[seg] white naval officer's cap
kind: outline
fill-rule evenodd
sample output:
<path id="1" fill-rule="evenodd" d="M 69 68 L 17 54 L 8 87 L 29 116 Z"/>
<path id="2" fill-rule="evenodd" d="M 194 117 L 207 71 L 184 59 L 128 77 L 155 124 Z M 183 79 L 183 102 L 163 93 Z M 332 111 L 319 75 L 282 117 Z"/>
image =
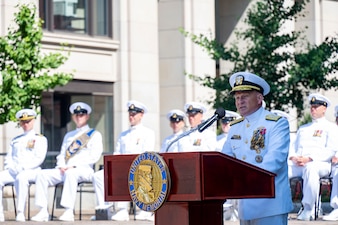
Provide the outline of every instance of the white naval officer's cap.
<path id="1" fill-rule="evenodd" d="M 225 116 L 221 119 L 222 123 L 229 123 L 241 117 L 239 114 L 233 111 L 227 110 L 225 110 Z"/>
<path id="2" fill-rule="evenodd" d="M 167 119 L 171 122 L 176 122 L 183 121 L 185 117 L 185 113 L 182 111 L 178 109 L 174 109 L 170 111 L 167 114 Z"/>
<path id="3" fill-rule="evenodd" d="M 188 114 L 193 114 L 202 113 L 202 114 L 206 112 L 206 108 L 202 103 L 196 102 L 187 102 L 184 107 L 185 112 Z"/>
<path id="4" fill-rule="evenodd" d="M 33 109 L 22 109 L 20 110 L 16 113 L 16 117 L 19 121 L 23 121 L 30 120 L 35 118 L 37 114 Z"/>
<path id="5" fill-rule="evenodd" d="M 127 102 L 127 104 L 128 112 L 137 113 L 147 113 L 148 111 L 147 107 L 142 103 L 134 100 L 131 100 Z"/>
<path id="6" fill-rule="evenodd" d="M 317 105 L 322 105 L 326 107 L 329 107 L 331 105 L 331 101 L 326 97 L 318 93 L 314 93 L 309 95 L 308 100 L 310 101 L 310 105 L 316 104 Z"/>
<path id="7" fill-rule="evenodd" d="M 270 87 L 268 83 L 262 78 L 252 73 L 246 72 L 238 72 L 236 73 L 235 73 L 229 78 L 229 82 L 232 88 L 233 89 L 229 92 L 232 94 L 236 92 L 237 91 L 248 91 L 255 90 L 263 94 L 263 96 L 267 95 L 270 91 Z"/>
<path id="8" fill-rule="evenodd" d="M 87 104 L 83 102 L 76 102 L 72 104 L 69 108 L 70 113 L 73 114 L 90 114 L 92 110 L 90 106 Z"/>
<path id="9" fill-rule="evenodd" d="M 275 109 L 271 110 L 271 113 L 273 113 L 277 115 L 285 118 L 289 121 L 291 120 L 291 116 L 287 113 L 281 110 L 278 110 Z"/>

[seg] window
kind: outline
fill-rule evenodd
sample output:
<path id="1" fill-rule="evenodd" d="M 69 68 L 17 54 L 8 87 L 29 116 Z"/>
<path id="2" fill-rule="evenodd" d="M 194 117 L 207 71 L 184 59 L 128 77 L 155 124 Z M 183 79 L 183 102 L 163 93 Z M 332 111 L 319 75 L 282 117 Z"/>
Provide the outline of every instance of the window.
<path id="1" fill-rule="evenodd" d="M 44 92 L 42 96 L 41 107 L 41 133 L 46 136 L 48 140 L 48 151 L 46 159 L 43 166 L 45 168 L 51 168 L 55 167 L 56 157 L 59 154 L 64 135 L 68 132 L 76 128 L 71 118 L 69 107 L 72 103 L 80 101 L 86 102 L 88 104 L 92 107 L 92 112 L 90 115 L 89 126 L 99 131 L 102 135 L 104 152 L 113 152 L 113 95 L 106 92 L 108 88 L 112 93 L 112 83 L 108 84 L 99 82 L 77 81 L 72 81 L 65 86 L 60 87 L 52 92 Z M 79 90 L 86 90 L 86 93 L 79 92 Z"/>
<path id="2" fill-rule="evenodd" d="M 112 10 L 112 0 L 39 0 L 39 8 L 40 18 L 44 21 L 43 28 L 52 32 L 58 31 L 75 33 L 80 34 L 86 34 L 92 36 L 101 36 L 112 37 L 111 30 L 112 18 L 111 14 Z"/>

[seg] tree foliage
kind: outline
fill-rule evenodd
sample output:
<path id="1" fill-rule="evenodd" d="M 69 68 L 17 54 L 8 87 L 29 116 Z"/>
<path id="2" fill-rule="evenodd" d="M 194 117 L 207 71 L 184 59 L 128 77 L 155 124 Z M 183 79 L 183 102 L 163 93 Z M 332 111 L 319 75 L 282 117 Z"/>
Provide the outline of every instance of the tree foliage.
<path id="1" fill-rule="evenodd" d="M 248 71 L 257 74 L 266 80 L 271 85 L 271 92 L 264 98 L 267 104 L 267 108 L 272 108 L 281 109 L 287 111 L 289 107 L 296 107 L 298 111 L 298 115 L 301 115 L 304 109 L 304 98 L 309 92 L 314 91 L 334 89 L 338 83 L 337 78 L 331 75 L 337 71 L 338 61 L 337 55 L 338 45 L 337 37 L 328 37 L 319 45 L 311 45 L 303 36 L 303 31 L 295 31 L 287 33 L 280 32 L 284 23 L 288 21 L 295 21 L 302 15 L 302 11 L 309 0 L 294 1 L 294 5 L 287 7 L 284 5 L 284 1 L 276 0 L 266 0 L 262 1 L 257 1 L 249 10 L 246 18 L 243 22 L 248 26 L 241 30 L 236 30 L 236 39 L 246 43 L 246 47 L 240 49 L 237 41 L 228 47 L 214 39 L 209 38 L 205 35 L 197 35 L 181 30 L 184 35 L 200 46 L 215 60 L 223 60 L 233 65 L 229 72 L 216 77 L 209 75 L 202 77 L 190 74 L 191 78 L 203 85 L 212 88 L 216 90 L 216 97 L 213 102 L 215 108 L 222 107 L 235 110 L 234 101 L 229 92 L 231 88 L 228 80 L 230 75 L 239 71 Z"/>
<path id="2" fill-rule="evenodd" d="M 1 77 L 0 84 L 0 125 L 10 121 L 16 121 L 15 115 L 17 111 L 23 108 L 31 108 L 36 109 L 40 106 L 42 92 L 58 85 L 65 85 L 68 81 L 72 79 L 72 74 L 52 72 L 68 60 L 68 56 L 59 52 L 55 53 L 41 54 L 41 42 L 43 34 L 41 25 L 42 21 L 36 17 L 36 7 L 33 5 L 22 5 L 18 6 L 19 10 L 15 15 L 15 27 L 8 28 L 8 34 L 0 38 L 0 73 Z"/>

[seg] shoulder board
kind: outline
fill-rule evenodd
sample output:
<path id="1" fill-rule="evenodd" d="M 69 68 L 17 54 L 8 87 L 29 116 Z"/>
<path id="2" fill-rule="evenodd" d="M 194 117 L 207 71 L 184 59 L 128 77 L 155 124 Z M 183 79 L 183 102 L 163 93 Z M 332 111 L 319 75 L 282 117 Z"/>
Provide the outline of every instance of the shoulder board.
<path id="1" fill-rule="evenodd" d="M 34 134 L 37 136 L 43 136 L 43 134 Z"/>
<path id="2" fill-rule="evenodd" d="M 265 119 L 271 121 L 278 121 L 281 117 L 282 119 L 282 117 L 275 114 L 268 114 L 270 115 L 266 115 Z"/>
<path id="3" fill-rule="evenodd" d="M 243 116 L 242 118 L 240 118 L 231 122 L 230 125 L 231 126 L 238 123 L 242 122 L 244 120 Z"/>

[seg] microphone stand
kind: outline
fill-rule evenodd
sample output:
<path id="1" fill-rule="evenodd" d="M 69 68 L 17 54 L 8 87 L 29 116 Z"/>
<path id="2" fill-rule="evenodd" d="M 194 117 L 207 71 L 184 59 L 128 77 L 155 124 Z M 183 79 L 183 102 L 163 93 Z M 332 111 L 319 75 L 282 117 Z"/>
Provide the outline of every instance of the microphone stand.
<path id="1" fill-rule="evenodd" d="M 183 133 L 176 138 L 172 141 L 170 142 L 166 149 L 165 153 L 167 153 L 169 149 L 172 145 L 173 144 L 179 140 L 180 139 L 199 129 L 199 126 L 194 127 L 196 128 L 190 129 L 190 130 Z"/>
<path id="2" fill-rule="evenodd" d="M 194 128 L 189 130 L 190 131 L 185 132 L 180 135 L 175 139 L 169 143 L 168 147 L 166 149 L 165 153 L 167 153 L 169 149 L 172 145 L 174 143 L 180 139 L 184 137 L 197 130 L 200 132 L 202 132 L 207 128 L 214 122 L 218 119 L 224 117 L 225 115 L 225 110 L 222 108 L 218 108 L 215 112 L 215 114 L 210 118 L 200 124 Z"/>

